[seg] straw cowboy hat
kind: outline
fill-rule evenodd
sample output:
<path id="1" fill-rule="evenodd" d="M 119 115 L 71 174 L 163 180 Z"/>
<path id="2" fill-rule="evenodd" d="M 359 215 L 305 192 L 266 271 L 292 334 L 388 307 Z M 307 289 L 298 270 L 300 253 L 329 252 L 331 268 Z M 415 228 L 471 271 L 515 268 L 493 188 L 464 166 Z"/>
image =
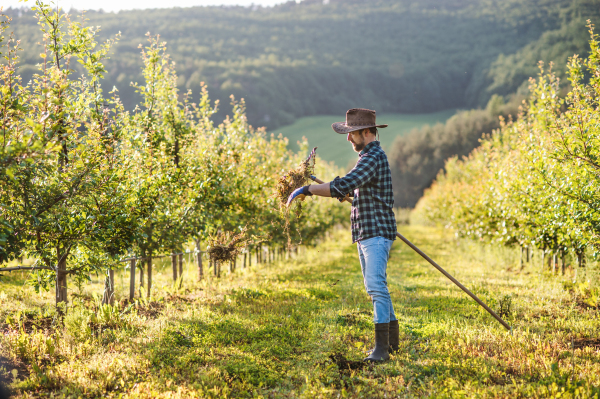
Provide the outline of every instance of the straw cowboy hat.
<path id="1" fill-rule="evenodd" d="M 332 127 L 335 132 L 341 134 L 346 134 L 351 132 L 373 127 L 384 128 L 388 126 L 387 124 L 376 124 L 376 112 L 373 110 L 358 108 L 347 110 L 346 117 L 346 121 L 333 123 Z"/>

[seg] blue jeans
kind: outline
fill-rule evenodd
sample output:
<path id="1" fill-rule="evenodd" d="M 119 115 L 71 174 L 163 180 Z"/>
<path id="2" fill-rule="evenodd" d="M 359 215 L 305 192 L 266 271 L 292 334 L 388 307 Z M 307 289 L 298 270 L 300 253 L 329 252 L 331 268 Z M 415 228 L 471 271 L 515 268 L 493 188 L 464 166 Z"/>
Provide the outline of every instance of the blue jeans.
<path id="1" fill-rule="evenodd" d="M 388 323 L 397 319 L 395 315 L 387 285 L 387 276 L 386 269 L 390 251 L 393 241 L 379 236 L 363 240 L 357 242 L 358 251 L 365 287 L 368 294 L 372 299 L 374 310 L 374 321 L 376 324 L 381 323 Z"/>

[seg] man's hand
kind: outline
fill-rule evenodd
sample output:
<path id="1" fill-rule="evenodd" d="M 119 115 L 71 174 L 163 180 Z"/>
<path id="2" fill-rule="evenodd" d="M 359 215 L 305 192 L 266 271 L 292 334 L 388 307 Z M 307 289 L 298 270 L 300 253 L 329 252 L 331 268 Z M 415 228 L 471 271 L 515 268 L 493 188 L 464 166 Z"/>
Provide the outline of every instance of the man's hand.
<path id="1" fill-rule="evenodd" d="M 343 198 L 338 198 L 338 201 L 341 202 L 348 201 L 346 202 L 352 203 L 353 201 L 351 197 L 350 198 L 350 194 L 348 194 Z"/>
<path id="2" fill-rule="evenodd" d="M 287 206 L 289 207 L 294 200 L 298 199 L 302 201 L 304 200 L 306 196 L 310 196 L 314 195 L 309 191 L 309 186 L 304 186 L 304 187 L 297 189 L 288 197 Z"/>

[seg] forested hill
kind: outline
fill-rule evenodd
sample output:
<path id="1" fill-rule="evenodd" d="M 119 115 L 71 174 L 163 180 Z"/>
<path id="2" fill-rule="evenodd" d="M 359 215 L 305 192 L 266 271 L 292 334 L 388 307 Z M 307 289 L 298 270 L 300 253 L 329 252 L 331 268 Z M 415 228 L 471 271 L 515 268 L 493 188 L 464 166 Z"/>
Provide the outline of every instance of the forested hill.
<path id="1" fill-rule="evenodd" d="M 86 12 L 91 24 L 101 26 L 100 36 L 107 38 L 121 31 L 122 36 L 109 62 L 106 87 L 116 86 L 126 106 L 134 104 L 136 95 L 129 85 L 131 81 L 141 82 L 138 44 L 146 42 L 145 33 L 159 34 L 167 43 L 180 75 L 180 88 L 192 88 L 197 93 L 200 82 L 206 82 L 212 97 L 228 103 L 230 94 L 246 99 L 250 124 L 272 128 L 292 122 L 296 117 L 318 114 L 343 114 L 349 107 L 368 106 L 382 112 L 422 112 L 453 108 L 469 108 L 485 105 L 494 92 L 511 93 L 522 84 L 522 76 L 506 76 L 505 67 L 512 62 L 511 56 L 542 37 L 545 32 L 558 29 L 599 6 L 596 0 L 404 0 L 306 0 L 300 3 L 290 2 L 274 7 L 203 7 L 129 11 L 117 13 Z M 42 40 L 32 11 L 4 10 L 13 18 L 12 26 L 24 49 L 22 75 L 27 79 L 35 70 L 41 49 L 31 45 Z"/>

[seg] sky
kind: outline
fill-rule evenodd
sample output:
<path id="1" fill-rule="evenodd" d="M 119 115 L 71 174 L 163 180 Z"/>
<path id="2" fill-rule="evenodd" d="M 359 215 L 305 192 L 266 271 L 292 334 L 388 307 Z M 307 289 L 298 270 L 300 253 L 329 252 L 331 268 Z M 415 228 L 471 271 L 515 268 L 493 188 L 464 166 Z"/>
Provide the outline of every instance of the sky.
<path id="1" fill-rule="evenodd" d="M 73 8 L 80 10 L 92 9 L 116 12 L 120 10 L 155 8 L 189 7 L 196 6 L 221 5 L 238 5 L 249 6 L 253 4 L 264 6 L 271 6 L 285 2 L 287 0 L 167 0 L 104 0 L 100 1 L 96 0 L 58 0 L 58 6 L 66 10 Z M 0 0 L 0 6 L 7 8 L 11 7 L 18 8 L 25 6 L 30 7 L 35 3 L 35 0 L 22 1 L 16 0 Z M 49 3 L 51 1 L 45 0 Z"/>

